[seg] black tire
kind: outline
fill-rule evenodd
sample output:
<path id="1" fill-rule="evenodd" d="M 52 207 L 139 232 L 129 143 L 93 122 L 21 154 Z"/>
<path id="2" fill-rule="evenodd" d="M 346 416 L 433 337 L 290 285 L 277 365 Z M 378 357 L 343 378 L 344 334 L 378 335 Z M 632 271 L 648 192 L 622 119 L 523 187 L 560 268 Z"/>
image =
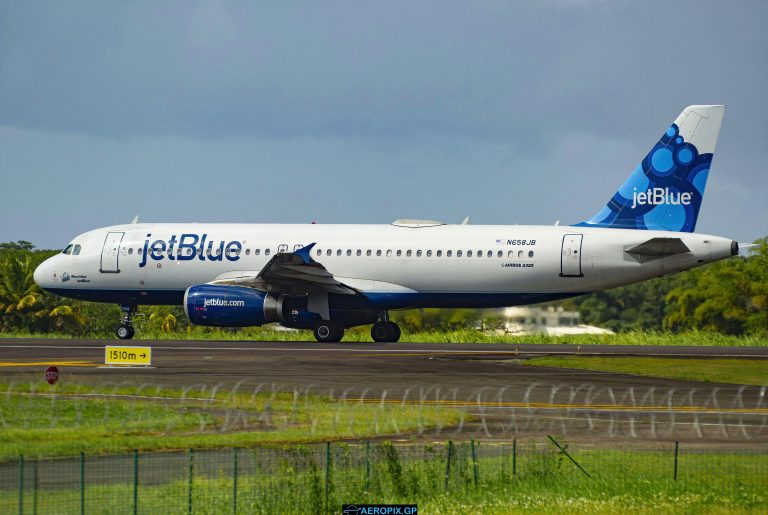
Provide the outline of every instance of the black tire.
<path id="1" fill-rule="evenodd" d="M 401 330 L 397 324 L 393 322 L 387 322 L 389 337 L 389 342 L 398 342 L 401 336 Z"/>
<path id="2" fill-rule="evenodd" d="M 397 342 L 401 335 L 401 331 L 398 325 L 392 322 L 384 322 L 380 321 L 373 324 L 371 331 L 371 337 L 376 342 Z"/>
<path id="3" fill-rule="evenodd" d="M 377 322 L 372 325 L 371 330 L 371 337 L 374 342 L 386 342 L 390 341 L 390 333 L 391 331 L 389 327 L 387 322 Z"/>
<path id="4" fill-rule="evenodd" d="M 316 324 L 314 328 L 314 335 L 317 341 L 324 343 L 338 342 L 343 338 L 344 332 L 344 328 L 339 322 L 332 320 L 321 321 Z"/>
<path id="5" fill-rule="evenodd" d="M 135 332 L 132 326 L 125 325 L 121 324 L 116 329 L 116 336 L 120 339 L 131 339 L 134 335 Z"/>

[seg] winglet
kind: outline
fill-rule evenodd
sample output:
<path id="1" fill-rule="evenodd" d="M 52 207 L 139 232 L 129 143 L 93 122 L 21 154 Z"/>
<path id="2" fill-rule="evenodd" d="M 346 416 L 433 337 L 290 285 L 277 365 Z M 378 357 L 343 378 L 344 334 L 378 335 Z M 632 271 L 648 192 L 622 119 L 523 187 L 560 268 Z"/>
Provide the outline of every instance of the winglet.
<path id="1" fill-rule="evenodd" d="M 314 242 L 298 250 L 294 251 L 294 254 L 298 256 L 303 260 L 304 264 L 310 264 L 312 260 L 310 255 L 311 249 L 317 244 Z"/>

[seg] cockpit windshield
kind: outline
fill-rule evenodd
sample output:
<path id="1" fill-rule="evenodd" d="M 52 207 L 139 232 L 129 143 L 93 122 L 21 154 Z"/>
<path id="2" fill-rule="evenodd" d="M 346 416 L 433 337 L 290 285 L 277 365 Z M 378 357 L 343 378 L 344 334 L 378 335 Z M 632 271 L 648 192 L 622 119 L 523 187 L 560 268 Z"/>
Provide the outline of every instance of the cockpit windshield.
<path id="1" fill-rule="evenodd" d="M 69 255 L 72 253 L 73 245 L 74 244 L 70 244 L 66 246 L 66 247 L 62 252 L 62 254 Z"/>
<path id="2" fill-rule="evenodd" d="M 72 251 L 72 255 L 79 255 L 81 250 L 81 245 L 76 243 Z"/>

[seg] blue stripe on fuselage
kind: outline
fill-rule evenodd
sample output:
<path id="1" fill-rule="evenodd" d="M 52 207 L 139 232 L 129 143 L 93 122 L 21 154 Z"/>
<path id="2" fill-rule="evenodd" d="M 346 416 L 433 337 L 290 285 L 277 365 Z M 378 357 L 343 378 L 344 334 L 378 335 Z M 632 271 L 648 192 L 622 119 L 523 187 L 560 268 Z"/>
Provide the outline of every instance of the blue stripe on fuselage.
<path id="1" fill-rule="evenodd" d="M 329 295 L 330 309 L 358 310 L 373 309 L 385 310 L 390 309 L 429 308 L 489 308 L 522 305 L 559 300 L 584 294 L 589 292 L 543 293 L 439 293 L 363 292 L 361 296 L 343 295 Z M 185 290 L 130 290 L 47 288 L 50 293 L 64 297 L 88 301 L 123 304 L 146 305 L 182 305 Z"/>

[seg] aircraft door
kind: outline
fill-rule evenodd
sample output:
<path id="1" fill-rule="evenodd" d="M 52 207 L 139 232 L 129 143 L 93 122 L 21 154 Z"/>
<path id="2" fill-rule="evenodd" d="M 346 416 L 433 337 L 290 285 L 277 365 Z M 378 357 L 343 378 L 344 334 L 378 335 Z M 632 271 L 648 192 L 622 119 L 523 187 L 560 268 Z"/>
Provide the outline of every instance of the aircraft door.
<path id="1" fill-rule="evenodd" d="M 119 273 L 119 252 L 121 243 L 125 233 L 123 232 L 109 232 L 106 237 L 104 243 L 101 256 L 100 269 L 100 273 Z"/>
<path id="2" fill-rule="evenodd" d="M 563 236 L 561 252 L 561 277 L 583 277 L 581 266 L 582 258 L 582 244 L 583 234 L 567 234 Z"/>

